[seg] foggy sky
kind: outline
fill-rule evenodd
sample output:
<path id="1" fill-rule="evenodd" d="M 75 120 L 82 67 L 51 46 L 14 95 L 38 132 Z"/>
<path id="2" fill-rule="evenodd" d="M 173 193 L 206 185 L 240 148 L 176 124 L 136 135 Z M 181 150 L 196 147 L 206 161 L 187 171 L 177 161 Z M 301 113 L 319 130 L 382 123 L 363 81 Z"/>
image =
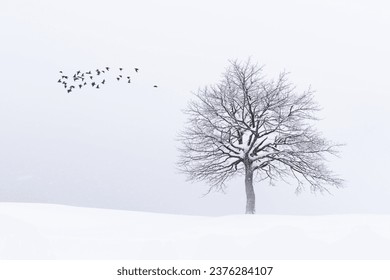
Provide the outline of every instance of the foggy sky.
<path id="1" fill-rule="evenodd" d="M 347 145 L 341 149 L 340 158 L 332 158 L 328 165 L 346 181 L 344 190 L 331 189 L 332 195 L 311 194 L 309 190 L 296 197 L 294 186 L 281 183 L 271 186 L 261 183 L 256 185 L 257 213 L 292 214 L 390 213 L 389 155 L 389 89 L 390 41 L 387 33 L 390 28 L 389 5 L 384 1 L 197 1 L 89 1 L 20 1 L 2 0 L 0 4 L 0 28 L 2 36 L 0 51 L 0 201 L 56 203 L 83 206 L 200 215 L 242 214 L 245 208 L 244 177 L 229 182 L 226 194 L 212 193 L 203 197 L 209 187 L 204 183 L 190 184 L 176 171 L 177 149 L 176 135 L 184 127 L 185 117 L 182 112 L 193 93 L 200 87 L 218 82 L 230 59 L 251 59 L 264 66 L 266 76 L 272 78 L 282 71 L 290 72 L 289 80 L 296 84 L 298 91 L 313 87 L 316 99 L 323 108 L 318 127 L 328 139 Z M 105 66 L 132 68 L 139 67 L 140 71 L 131 84 L 110 83 L 99 91 L 88 89 L 68 95 L 57 82 L 59 69 L 69 74 L 79 70 L 89 70 Z M 157 82 L 158 90 L 152 87 Z"/>

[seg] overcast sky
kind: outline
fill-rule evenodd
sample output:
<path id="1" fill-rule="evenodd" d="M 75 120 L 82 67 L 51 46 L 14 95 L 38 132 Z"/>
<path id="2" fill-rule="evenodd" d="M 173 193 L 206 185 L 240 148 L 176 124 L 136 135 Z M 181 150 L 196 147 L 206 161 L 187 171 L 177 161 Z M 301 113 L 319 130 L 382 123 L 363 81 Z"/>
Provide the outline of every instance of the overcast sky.
<path id="1" fill-rule="evenodd" d="M 389 146 L 389 99 L 390 31 L 389 3 L 385 1 L 308 1 L 205 1 L 151 1 L 48 0 L 34 1 L 0 0 L 0 201 L 41 202 L 144 211 L 199 215 L 242 214 L 245 207 L 244 179 L 240 177 L 229 183 L 226 194 L 214 193 L 201 197 L 209 189 L 204 183 L 190 184 L 176 171 L 177 143 L 175 139 L 185 120 L 182 112 L 194 91 L 203 86 L 218 82 L 230 59 L 245 59 L 251 56 L 253 60 L 265 65 L 265 74 L 271 79 L 284 70 L 291 72 L 290 79 L 301 91 L 311 86 L 316 92 L 316 99 L 323 108 L 318 126 L 326 137 L 336 142 L 345 143 L 340 158 L 333 158 L 328 166 L 347 181 L 343 190 L 332 190 L 332 195 L 312 194 L 308 191 L 296 197 L 294 185 L 278 184 L 272 188 L 264 183 L 256 185 L 257 213 L 294 214 L 390 213 Z M 68 95 L 58 83 L 59 70 L 69 73 L 106 66 L 131 68 L 140 67 L 131 84 L 112 83 L 99 90 L 87 89 Z"/>

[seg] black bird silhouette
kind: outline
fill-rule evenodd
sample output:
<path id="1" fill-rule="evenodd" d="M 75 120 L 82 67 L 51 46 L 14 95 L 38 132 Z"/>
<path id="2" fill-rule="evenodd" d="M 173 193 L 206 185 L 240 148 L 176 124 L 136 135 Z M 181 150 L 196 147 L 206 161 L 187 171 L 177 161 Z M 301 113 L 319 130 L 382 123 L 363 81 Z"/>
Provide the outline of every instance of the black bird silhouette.
<path id="1" fill-rule="evenodd" d="M 115 66 L 114 68 L 106 66 L 101 68 L 102 69 L 97 68 L 93 69 L 83 72 L 81 70 L 77 70 L 68 76 L 63 70 L 58 71 L 60 76 L 57 82 L 62 84 L 68 93 L 74 92 L 77 87 L 80 89 L 89 84 L 93 87 L 98 89 L 102 88 L 101 85 L 106 85 L 113 78 L 104 75 L 106 74 L 109 75 L 108 71 L 112 70 L 116 74 L 112 77 L 116 78 L 118 82 L 123 79 L 127 78 L 127 83 L 132 83 L 133 73 L 132 75 L 131 69 L 120 67 L 116 68 Z M 140 69 L 138 67 L 133 67 L 134 71 L 138 74 Z M 151 84 L 154 88 L 158 88 L 159 86 L 155 84 Z M 119 69 L 120 72 L 118 72 L 114 69 Z M 90 81 L 89 83 L 87 79 L 89 77 Z M 98 80 L 102 81 L 99 84 Z M 100 75 L 103 77 L 96 77 Z"/>

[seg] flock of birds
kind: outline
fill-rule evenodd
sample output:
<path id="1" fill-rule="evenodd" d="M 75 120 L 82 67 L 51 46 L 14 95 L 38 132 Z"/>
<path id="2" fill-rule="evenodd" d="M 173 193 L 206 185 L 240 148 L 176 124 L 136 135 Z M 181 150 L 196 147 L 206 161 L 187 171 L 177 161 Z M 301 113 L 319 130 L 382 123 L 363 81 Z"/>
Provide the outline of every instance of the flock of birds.
<path id="1" fill-rule="evenodd" d="M 75 88 L 81 89 L 89 85 L 95 89 L 99 89 L 106 84 L 107 80 L 107 76 L 108 72 L 114 73 L 115 78 L 118 82 L 124 79 L 129 85 L 132 81 L 131 78 L 130 73 L 124 70 L 124 68 L 120 67 L 118 69 L 114 68 L 109 67 L 105 67 L 105 68 L 87 71 L 85 72 L 78 71 L 72 76 L 65 75 L 63 71 L 59 71 L 60 75 L 58 81 L 65 89 L 70 94 Z M 134 68 L 134 72 L 137 73 L 139 72 L 139 68 Z M 153 85 L 154 89 L 158 87 L 157 85 Z M 120 71 L 114 71 L 118 70 Z"/>

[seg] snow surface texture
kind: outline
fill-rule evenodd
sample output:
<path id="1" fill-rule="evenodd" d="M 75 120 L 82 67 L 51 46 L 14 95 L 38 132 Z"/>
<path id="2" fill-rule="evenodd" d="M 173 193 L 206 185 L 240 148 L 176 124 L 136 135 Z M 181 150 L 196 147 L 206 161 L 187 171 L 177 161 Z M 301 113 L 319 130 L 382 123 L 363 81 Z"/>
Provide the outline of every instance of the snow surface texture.
<path id="1" fill-rule="evenodd" d="M 214 217 L 189 216 L 74 207 L 48 204 L 0 203 L 0 259 L 390 259 L 390 215 L 344 215 L 312 216 L 261 215 L 241 215 Z"/>

